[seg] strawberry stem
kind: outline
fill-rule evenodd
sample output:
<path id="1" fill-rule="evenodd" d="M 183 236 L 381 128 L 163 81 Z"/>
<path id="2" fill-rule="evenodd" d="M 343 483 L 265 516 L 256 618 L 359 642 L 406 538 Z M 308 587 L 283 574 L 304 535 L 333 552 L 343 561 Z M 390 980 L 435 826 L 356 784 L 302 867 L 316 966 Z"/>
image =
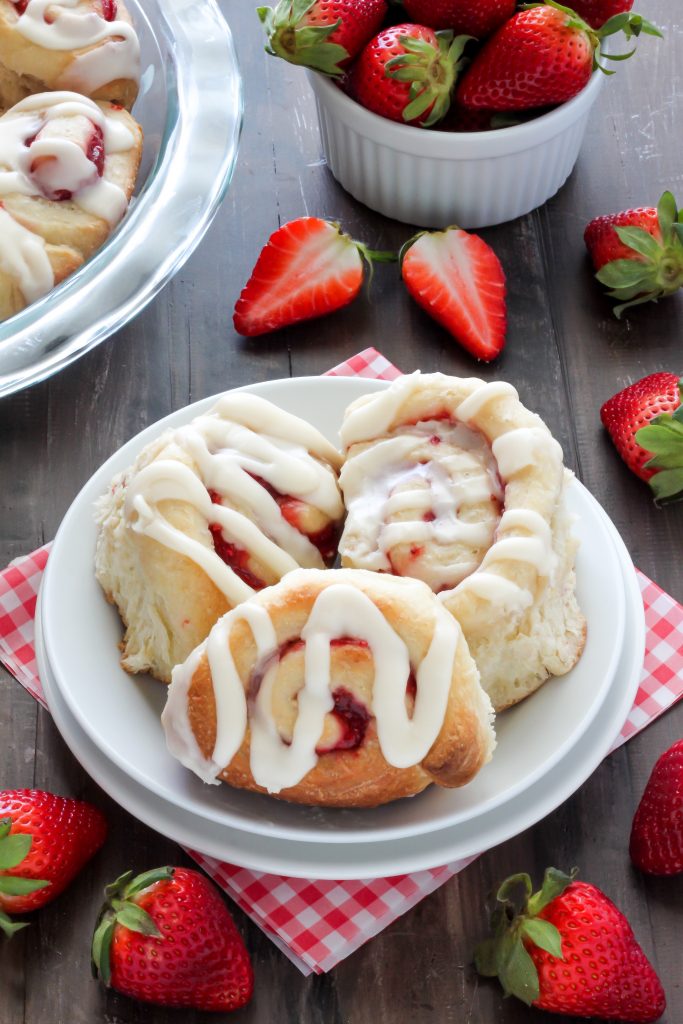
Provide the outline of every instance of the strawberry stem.
<path id="1" fill-rule="evenodd" d="M 317 0 L 281 0 L 275 8 L 257 7 L 256 12 L 264 27 L 268 40 L 266 52 L 296 65 L 302 65 L 321 72 L 331 77 L 339 77 L 345 72 L 341 65 L 351 56 L 344 46 L 329 41 L 330 37 L 342 24 L 341 17 L 331 24 L 321 26 L 300 24 Z"/>
<path id="2" fill-rule="evenodd" d="M 150 870 L 134 877 L 132 871 L 127 871 L 104 889 L 105 901 L 98 916 L 91 945 L 91 968 L 94 978 L 100 977 L 106 987 L 110 984 L 111 976 L 110 951 L 115 926 L 118 924 L 140 934 L 162 937 L 150 914 L 136 903 L 133 897 L 155 884 L 173 878 L 174 870 L 170 865 L 159 868 Z"/>
<path id="3" fill-rule="evenodd" d="M 648 452 L 652 452 L 654 456 L 644 464 L 644 469 L 652 469 L 657 471 L 648 482 L 654 494 L 657 505 L 683 500 L 683 376 L 678 380 L 679 406 L 673 413 L 663 413 L 653 418 L 648 425 L 639 429 L 635 434 L 635 441 Z"/>
<path id="4" fill-rule="evenodd" d="M 0 928 L 8 938 L 11 938 L 14 933 L 28 926 L 28 922 L 14 922 L 7 914 L 0 910 Z"/>
<path id="5" fill-rule="evenodd" d="M 452 31 L 437 32 L 438 48 L 426 40 L 406 35 L 398 37 L 405 51 L 387 61 L 385 67 L 386 76 L 398 81 L 410 83 L 409 101 L 403 111 L 403 119 L 407 122 L 419 121 L 421 127 L 430 127 L 442 120 L 450 107 L 451 97 L 460 72 L 469 60 L 464 55 L 465 46 L 475 37 L 464 35 L 455 37 Z"/>
<path id="6" fill-rule="evenodd" d="M 683 211 L 679 211 L 672 193 L 667 191 L 661 196 L 657 209 L 661 240 L 653 236 L 647 231 L 636 226 L 615 226 L 615 231 L 623 245 L 633 252 L 635 256 L 609 261 L 598 272 L 595 278 L 610 289 L 607 295 L 623 301 L 613 309 L 618 319 L 626 309 L 670 295 L 683 287 Z"/>
<path id="7" fill-rule="evenodd" d="M 578 872 L 576 868 L 567 874 L 553 867 L 546 870 L 541 890 L 533 894 L 531 879 L 526 873 L 511 876 L 503 882 L 497 891 L 490 916 L 490 926 L 494 936 L 481 942 L 475 951 L 475 968 L 483 976 L 500 978 L 505 995 L 515 995 L 530 1006 L 538 998 L 540 990 L 537 970 L 527 948 L 529 943 L 540 947 L 559 959 L 564 959 L 559 931 L 554 925 L 538 916 L 545 907 L 571 884 Z"/>

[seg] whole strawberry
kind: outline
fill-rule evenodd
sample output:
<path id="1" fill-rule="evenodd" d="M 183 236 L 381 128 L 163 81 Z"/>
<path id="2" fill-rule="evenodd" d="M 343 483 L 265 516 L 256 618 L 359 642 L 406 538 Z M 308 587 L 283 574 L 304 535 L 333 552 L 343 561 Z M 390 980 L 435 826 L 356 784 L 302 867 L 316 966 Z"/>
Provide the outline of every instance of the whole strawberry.
<path id="1" fill-rule="evenodd" d="M 683 872 L 683 739 L 676 742 L 660 756 L 653 769 L 633 819 L 629 848 L 631 860 L 641 871 L 656 875 L 671 875 Z"/>
<path id="2" fill-rule="evenodd" d="M 466 34 L 481 40 L 488 36 L 514 14 L 517 0 L 404 0 L 404 6 L 407 13 L 413 21 L 437 29 L 449 29 L 459 34 Z"/>
<path id="3" fill-rule="evenodd" d="M 505 342 L 507 318 L 506 307 L 506 281 L 503 269 L 493 249 L 480 236 L 452 226 L 443 231 L 423 232 L 409 240 L 400 252 L 402 278 L 411 296 L 465 348 L 478 359 L 488 362 L 500 354 Z"/>
<path id="4" fill-rule="evenodd" d="M 603 404 L 600 413 L 602 423 L 608 431 L 621 457 L 636 475 L 649 483 L 657 501 L 670 501 L 683 499 L 683 379 L 667 371 L 649 375 L 623 389 Z"/>
<path id="5" fill-rule="evenodd" d="M 295 64 L 306 66 L 332 76 L 339 76 L 364 45 L 379 30 L 388 8 L 386 0 L 281 0 L 275 8 L 259 7 L 256 12 L 264 26 L 268 40 L 267 52 Z"/>
<path id="6" fill-rule="evenodd" d="M 315 217 L 302 217 L 284 224 L 274 232 L 260 254 L 251 275 L 236 304 L 233 317 L 235 331 L 246 336 L 256 336 L 336 311 L 354 300 L 362 288 L 365 262 L 371 266 L 374 261 L 388 262 L 396 259 L 396 253 L 371 250 L 342 232 L 338 223 Z"/>
<path id="7" fill-rule="evenodd" d="M 636 940 L 628 921 L 604 893 L 591 884 L 575 881 L 576 870 L 569 875 L 550 867 L 546 872 L 541 890 L 532 894 L 531 878 L 525 873 L 510 877 L 499 888 L 491 918 L 494 936 L 480 944 L 475 953 L 475 965 L 481 975 L 499 978 L 506 994 L 514 995 L 537 1008 L 566 1015 L 645 1024 L 658 1020 L 666 1006 L 665 994 L 657 975 Z"/>
<path id="8" fill-rule="evenodd" d="M 23 914 L 40 908 L 58 896 L 102 845 L 106 836 L 107 826 L 103 815 L 97 808 L 83 801 L 62 797 L 40 790 L 20 789 L 0 791 L 0 927 L 9 935 L 26 925 L 12 921 L 8 915 Z"/>
<path id="9" fill-rule="evenodd" d="M 253 993 L 253 970 L 244 943 L 216 887 L 197 871 L 184 868 L 161 867 L 134 877 L 130 870 L 105 889 L 106 901 L 100 913 L 93 937 L 92 950 L 93 973 L 109 986 L 135 999 L 169 1007 L 188 1007 L 208 1011 L 227 1011 L 237 1009 L 249 1002 Z"/>
<path id="10" fill-rule="evenodd" d="M 671 295 L 683 287 L 683 211 L 678 211 L 673 194 L 665 191 L 657 207 L 642 207 L 596 218 L 585 228 L 584 239 L 600 282 L 610 288 L 609 295 L 623 301 L 613 309 L 618 318 L 628 308 Z"/>
<path id="11" fill-rule="evenodd" d="M 581 17 L 594 28 L 600 28 L 611 18 L 619 14 L 628 12 L 632 9 L 634 0 L 572 0 L 571 7 Z"/>
<path id="12" fill-rule="evenodd" d="M 349 92 L 360 104 L 377 114 L 392 120 L 424 127 L 431 127 L 443 119 L 450 106 L 451 96 L 460 70 L 464 64 L 463 51 L 469 39 L 468 35 L 453 37 L 452 32 L 436 33 L 430 27 L 414 24 L 400 24 L 384 29 L 367 44 L 353 65 L 349 74 Z"/>
<path id="13" fill-rule="evenodd" d="M 467 107 L 502 110 L 521 110 L 563 103 L 581 91 L 588 82 L 594 69 L 600 66 L 597 58 L 614 59 L 600 50 L 602 40 L 622 30 L 628 38 L 644 33 L 660 36 L 659 30 L 637 14 L 625 14 L 610 20 L 598 30 L 593 29 L 573 11 L 551 0 L 547 0 L 514 15 L 487 41 L 462 78 L 456 93 L 458 102 Z"/>

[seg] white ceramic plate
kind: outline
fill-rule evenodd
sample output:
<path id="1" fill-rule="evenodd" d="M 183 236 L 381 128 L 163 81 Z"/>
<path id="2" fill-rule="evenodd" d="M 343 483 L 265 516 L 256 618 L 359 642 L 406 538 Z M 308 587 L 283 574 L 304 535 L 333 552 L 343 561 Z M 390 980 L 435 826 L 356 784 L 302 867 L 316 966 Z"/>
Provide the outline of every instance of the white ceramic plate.
<path id="1" fill-rule="evenodd" d="M 609 751 L 633 704 L 643 664 L 645 637 L 643 605 L 633 566 L 619 535 L 610 527 L 622 567 L 620 586 L 626 596 L 626 629 L 624 645 L 615 676 L 599 714 L 569 753 L 526 790 L 497 809 L 459 825 L 386 843 L 372 842 L 341 846 L 327 843 L 296 842 L 237 831 L 187 811 L 150 792 L 113 764 L 85 733 L 65 703 L 46 658 L 42 636 L 40 602 L 37 614 L 37 654 L 40 674 L 55 722 L 66 742 L 83 767 L 108 794 L 142 822 L 183 845 L 227 861 L 261 871 L 298 877 L 322 879 L 353 879 L 383 877 L 440 866 L 488 849 L 528 828 L 555 809 L 585 781 Z"/>
<path id="2" fill-rule="evenodd" d="M 129 465 L 139 450 L 166 427 L 186 422 L 215 401 L 213 397 L 174 414 L 135 437 L 100 468 L 77 497 L 59 529 L 48 564 L 43 589 L 43 619 L 46 650 L 59 693 L 82 729 L 112 764 L 149 791 L 181 809 L 218 825 L 265 836 L 304 842 L 350 843 L 391 840 L 420 834 L 472 820 L 503 805 L 548 773 L 576 744 L 600 710 L 612 684 L 623 645 L 625 609 L 621 567 L 611 536 L 614 530 L 597 503 L 577 481 L 570 490 L 569 504 L 578 517 L 577 530 L 581 540 L 577 566 L 579 600 L 588 620 L 588 638 L 584 655 L 576 668 L 565 677 L 550 681 L 530 700 L 498 718 L 498 746 L 493 759 L 469 786 L 454 791 L 433 787 L 420 796 L 373 810 L 330 810 L 302 807 L 222 786 L 206 786 L 168 754 L 159 721 L 166 689 L 150 678 L 131 678 L 119 667 L 117 646 L 122 632 L 117 613 L 106 603 L 92 572 L 96 532 L 91 509 L 97 497 L 106 490 L 112 476 Z M 353 378 L 298 378 L 250 386 L 246 390 L 256 392 L 311 421 L 335 442 L 345 406 L 358 396 L 385 386 L 382 382 Z"/>

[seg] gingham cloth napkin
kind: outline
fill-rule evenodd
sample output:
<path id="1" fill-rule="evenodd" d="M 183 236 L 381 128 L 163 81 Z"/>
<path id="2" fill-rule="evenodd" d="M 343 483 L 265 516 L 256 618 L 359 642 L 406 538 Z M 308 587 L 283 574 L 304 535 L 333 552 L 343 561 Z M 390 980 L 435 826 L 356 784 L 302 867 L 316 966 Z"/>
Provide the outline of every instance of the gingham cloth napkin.
<path id="1" fill-rule="evenodd" d="M 282 950 L 304 974 L 326 972 L 470 863 L 473 858 L 426 871 L 393 877 L 355 881 L 304 880 L 262 873 L 219 861 L 193 851 L 188 851 L 216 882 Z M 637 697 L 615 747 L 645 727 L 683 696 L 683 608 L 641 572 L 637 573 L 645 607 L 646 631 L 646 655 Z M 11 564 L 0 576 L 0 660 L 35 699 L 47 708 L 37 671 L 34 647 L 34 617 L 37 594 L 49 551 L 49 544 Z M 372 347 L 329 371 L 333 375 L 392 380 L 401 373 Z"/>

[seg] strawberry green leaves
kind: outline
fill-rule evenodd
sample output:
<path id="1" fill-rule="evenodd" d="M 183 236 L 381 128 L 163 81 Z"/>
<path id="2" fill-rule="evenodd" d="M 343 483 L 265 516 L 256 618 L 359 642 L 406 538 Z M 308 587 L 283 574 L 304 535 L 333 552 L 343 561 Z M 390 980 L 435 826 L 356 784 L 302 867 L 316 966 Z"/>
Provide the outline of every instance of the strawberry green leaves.
<path id="1" fill-rule="evenodd" d="M 12 820 L 9 816 L 0 820 L 0 871 L 7 871 L 20 865 L 26 858 L 32 846 L 33 838 L 30 834 L 15 833 L 10 834 Z M 26 878 L 16 875 L 0 875 L 0 893 L 13 896 L 19 896 L 26 895 L 47 887 L 50 883 L 44 880 Z M 26 922 L 13 922 L 9 916 L 4 911 L 0 911 L 0 928 L 9 937 L 17 931 L 27 926 Z"/>
<path id="2" fill-rule="evenodd" d="M 658 471 L 650 478 L 649 483 L 657 502 L 669 502 L 683 499 L 683 377 L 679 381 L 679 392 L 682 404 L 672 413 L 664 413 L 654 418 L 649 425 L 638 430 L 635 435 L 636 442 L 647 451 L 653 453 L 653 457 L 645 464 L 645 468 Z"/>
<path id="3" fill-rule="evenodd" d="M 405 35 L 399 37 L 405 52 L 388 60 L 385 66 L 385 75 L 397 81 L 410 83 L 409 102 L 403 110 L 403 119 L 408 123 L 419 120 L 421 126 L 427 128 L 442 120 L 450 107 L 451 97 L 458 75 L 467 62 L 463 51 L 473 37 L 465 35 L 454 37 L 452 31 L 436 32 L 438 50 L 426 40 Z"/>
<path id="4" fill-rule="evenodd" d="M 293 0 L 293 2 L 280 2 L 276 8 L 262 7 L 257 8 L 257 14 L 263 25 L 268 38 L 267 52 L 274 56 L 278 56 L 294 64 L 300 64 L 322 72 L 331 76 L 340 76 L 343 72 L 341 64 L 350 57 L 345 47 L 330 41 L 329 37 L 341 26 L 341 19 L 328 25 L 320 26 L 298 26 L 300 21 L 314 5 L 314 0 Z"/>
<path id="5" fill-rule="evenodd" d="M 578 872 L 575 868 L 569 875 L 554 868 L 547 868 L 540 891 L 533 893 L 530 876 L 525 873 L 512 876 L 505 880 L 497 891 L 490 919 L 493 936 L 480 944 L 475 951 L 475 967 L 482 976 L 499 978 L 506 995 L 515 995 L 529 1006 L 539 998 L 540 992 L 538 971 L 526 946 L 531 944 L 560 959 L 564 959 L 560 933 L 555 925 L 537 916 L 572 883 Z"/>
<path id="6" fill-rule="evenodd" d="M 257 14 L 263 24 L 268 40 L 266 51 L 291 63 L 305 66 L 333 77 L 342 76 L 347 65 L 379 28 L 387 10 L 386 0 L 364 0 L 359 5 L 358 0 L 280 0 L 275 8 L 257 7 Z"/>
<path id="7" fill-rule="evenodd" d="M 661 241 L 645 230 L 636 226 L 615 226 L 614 230 L 622 243 L 633 255 L 626 258 L 613 260 L 601 268 L 596 275 L 597 279 L 610 289 L 609 296 L 621 300 L 614 310 L 615 316 L 620 317 L 628 308 L 671 295 L 683 286 L 683 212 L 677 209 L 676 202 L 671 192 L 665 192 L 658 203 L 657 211 Z"/>
<path id="8" fill-rule="evenodd" d="M 132 871 L 127 871 L 105 888 L 105 903 L 100 913 L 93 937 L 91 951 L 91 964 L 94 977 L 99 977 L 107 987 L 111 980 L 111 966 L 110 953 L 114 930 L 117 924 L 143 935 L 159 937 L 161 934 L 150 914 L 134 901 L 134 897 L 152 885 L 172 878 L 174 871 L 172 867 L 166 866 L 151 870 L 134 877 Z"/>

